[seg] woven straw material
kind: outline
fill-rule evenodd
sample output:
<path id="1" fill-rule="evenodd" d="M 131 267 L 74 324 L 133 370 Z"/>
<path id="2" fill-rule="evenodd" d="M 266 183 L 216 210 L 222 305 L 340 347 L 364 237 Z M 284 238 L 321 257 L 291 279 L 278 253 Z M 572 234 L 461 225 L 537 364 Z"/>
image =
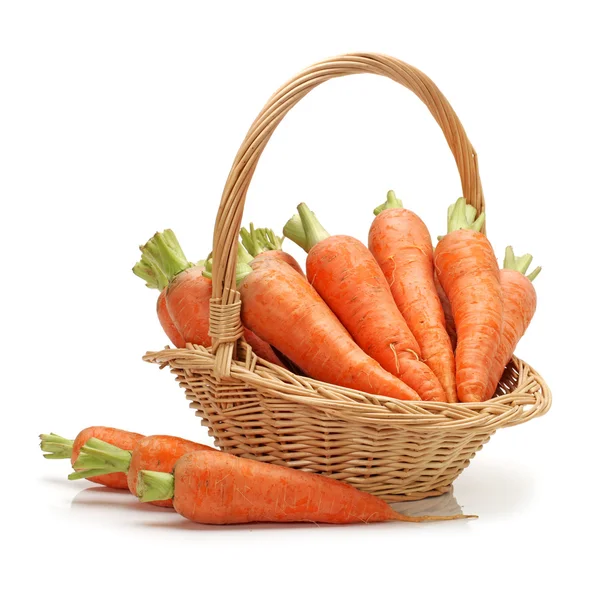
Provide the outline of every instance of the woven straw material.
<path id="1" fill-rule="evenodd" d="M 340 480 L 392 502 L 419 499 L 443 494 L 498 428 L 517 425 L 548 411 L 552 395 L 542 378 L 528 365 L 515 357 L 508 366 L 494 399 L 485 403 L 454 404 L 404 401 L 363 393 L 298 376 L 257 358 L 241 338 L 240 301 L 235 286 L 237 243 L 247 189 L 262 152 L 272 134 L 287 112 L 313 88 L 332 78 L 360 72 L 386 76 L 410 89 L 423 101 L 440 126 L 454 156 L 460 175 L 464 198 L 481 213 L 485 206 L 478 170 L 477 157 L 453 109 L 432 81 L 418 70 L 394 58 L 378 54 L 347 54 L 318 63 L 297 75 L 272 96 L 251 127 L 235 159 L 223 192 L 216 220 L 213 241 L 213 295 L 210 306 L 212 349 L 187 344 L 187 348 L 147 353 L 144 360 L 170 367 L 219 449 L 243 457 L 319 473 Z"/>

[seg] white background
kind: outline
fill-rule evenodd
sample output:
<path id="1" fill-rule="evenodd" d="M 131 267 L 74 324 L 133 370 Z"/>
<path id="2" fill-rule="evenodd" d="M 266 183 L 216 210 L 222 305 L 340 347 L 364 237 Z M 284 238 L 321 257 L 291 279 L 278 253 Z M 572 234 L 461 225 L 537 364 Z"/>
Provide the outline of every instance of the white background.
<path id="1" fill-rule="evenodd" d="M 599 124 L 598 58 L 600 50 L 593 3 L 337 2 L 267 3 L 266 2 L 5 2 L 0 10 L 0 187 L 3 261 L 1 415 L 3 442 L 2 547 L 6 552 L 0 590 L 62 598 L 286 597 L 526 598 L 554 592 L 580 598 L 597 597 L 598 386 L 598 301 L 597 288 Z M 436 82 L 455 108 L 478 152 L 488 208 L 488 233 L 499 257 L 508 243 L 520 254 L 530 251 L 544 270 L 536 281 L 539 309 L 518 353 L 545 376 L 554 394 L 554 406 L 546 417 L 496 434 L 454 486 L 454 500 L 478 521 L 419 525 L 395 524 L 336 528 L 315 526 L 202 528 L 164 510 L 139 505 L 131 496 L 67 481 L 68 464 L 42 460 L 36 435 L 50 430 L 69 437 L 90 424 L 106 424 L 147 433 L 169 433 L 207 442 L 208 438 L 169 373 L 140 361 L 143 352 L 167 344 L 154 313 L 156 294 L 130 273 L 141 245 L 157 230 L 172 227 L 194 261 L 210 252 L 213 223 L 226 175 L 247 128 L 272 92 L 297 71 L 322 58 L 354 50 L 386 52 L 417 66 Z M 279 229 L 300 201 L 307 201 L 330 232 L 366 237 L 372 211 L 390 187 L 426 220 L 434 236 L 444 228 L 446 206 L 460 195 L 459 177 L 444 138 L 426 109 L 406 89 L 377 77 L 359 76 L 327 83 L 301 102 L 283 122 L 263 156 L 248 195 L 245 220 Z"/>

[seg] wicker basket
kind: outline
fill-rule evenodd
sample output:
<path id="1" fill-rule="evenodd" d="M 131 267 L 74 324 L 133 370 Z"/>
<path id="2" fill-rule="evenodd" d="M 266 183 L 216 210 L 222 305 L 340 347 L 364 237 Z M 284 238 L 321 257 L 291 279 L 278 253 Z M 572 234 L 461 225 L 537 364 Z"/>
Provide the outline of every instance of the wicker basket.
<path id="1" fill-rule="evenodd" d="M 252 125 L 236 157 L 226 183 L 216 221 L 213 244 L 213 296 L 210 315 L 213 346 L 207 349 L 189 344 L 186 348 L 147 353 L 144 359 L 170 368 L 220 449 L 239 456 L 319 473 L 351 484 L 391 502 L 420 499 L 445 493 L 474 455 L 497 429 L 523 423 L 548 411 L 551 403 L 550 391 L 541 377 L 528 365 L 515 357 L 507 368 L 494 399 L 483 403 L 455 404 L 404 401 L 363 393 L 302 377 L 257 358 L 241 338 L 240 300 L 235 288 L 236 248 L 246 193 L 259 158 L 272 133 L 290 109 L 312 89 L 331 78 L 358 73 L 384 75 L 410 89 L 426 104 L 443 131 L 458 166 L 464 197 L 480 212 L 484 205 L 476 155 L 454 111 L 433 82 L 421 72 L 397 59 L 378 54 L 348 54 L 320 62 L 297 75 L 274 94 Z"/>

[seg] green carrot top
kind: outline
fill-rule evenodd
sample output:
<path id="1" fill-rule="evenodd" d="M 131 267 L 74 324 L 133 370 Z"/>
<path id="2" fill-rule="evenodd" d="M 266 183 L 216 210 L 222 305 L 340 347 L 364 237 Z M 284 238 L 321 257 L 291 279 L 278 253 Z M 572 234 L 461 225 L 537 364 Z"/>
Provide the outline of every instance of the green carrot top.
<path id="1" fill-rule="evenodd" d="M 528 275 L 526 273 L 531 263 L 533 258 L 531 254 L 526 254 L 522 256 L 515 256 L 512 246 L 507 246 L 505 254 L 503 269 L 514 270 L 526 276 L 531 281 L 533 281 L 541 271 L 541 266 L 539 266 Z"/>
<path id="2" fill-rule="evenodd" d="M 236 269 L 236 285 L 239 286 L 245 277 L 251 273 L 252 269 L 249 263 L 255 258 L 249 253 L 241 242 L 238 242 Z M 203 264 L 204 268 L 203 275 L 212 280 L 213 274 L 213 265 L 212 252 Z"/>
<path id="3" fill-rule="evenodd" d="M 304 202 L 297 206 L 298 213 L 293 216 L 286 224 L 284 228 L 284 235 L 290 239 L 307 252 L 314 246 L 331 235 L 326 231 L 312 211 L 308 207 Z"/>
<path id="4" fill-rule="evenodd" d="M 145 280 L 147 287 L 154 288 L 161 290 L 179 273 L 195 264 L 188 261 L 173 231 L 168 229 L 162 232 L 158 232 L 140 248 L 142 255 L 140 260 L 132 269 L 135 275 Z"/>
<path id="5" fill-rule="evenodd" d="M 483 226 L 485 219 L 485 214 L 483 211 L 476 219 L 477 213 L 475 208 L 466 202 L 465 198 L 461 197 L 448 208 L 448 214 L 447 218 L 448 226 L 448 233 L 463 229 L 467 229 L 480 232 Z"/>
<path id="6" fill-rule="evenodd" d="M 404 208 L 401 200 L 397 198 L 395 192 L 391 189 L 387 194 L 387 198 L 386 202 L 376 207 L 373 212 L 376 216 L 385 210 L 395 208 Z"/>
<path id="7" fill-rule="evenodd" d="M 240 236 L 244 247 L 251 256 L 255 258 L 259 254 L 266 251 L 281 250 L 283 242 L 285 238 L 276 236 L 273 230 L 265 228 L 254 228 L 253 222 L 249 224 L 249 230 L 243 227 L 240 229 Z"/>

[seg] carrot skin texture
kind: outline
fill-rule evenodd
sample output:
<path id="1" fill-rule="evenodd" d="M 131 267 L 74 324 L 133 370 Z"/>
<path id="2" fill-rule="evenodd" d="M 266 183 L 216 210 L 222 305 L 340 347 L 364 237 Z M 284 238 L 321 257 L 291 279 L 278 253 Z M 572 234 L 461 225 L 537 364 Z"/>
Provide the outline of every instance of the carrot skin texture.
<path id="1" fill-rule="evenodd" d="M 437 377 L 446 395 L 448 402 L 457 402 L 454 353 L 446 328 L 443 308 L 435 287 L 433 261 L 433 251 L 430 234 L 424 222 L 412 211 L 402 208 L 390 208 L 381 212 L 374 220 L 369 231 L 369 248 L 382 270 L 389 285 L 394 301 L 421 348 L 421 357 Z"/>
<path id="2" fill-rule="evenodd" d="M 363 351 L 374 359 L 387 371 L 393 374 L 417 392 L 421 399 L 446 402 L 446 395 L 438 380 L 430 368 L 418 359 L 421 349 L 395 302 L 383 272 L 368 248 L 351 236 L 337 235 L 328 237 L 312 247 L 307 257 L 307 277 L 317 291 Z"/>
<path id="3" fill-rule="evenodd" d="M 533 317 L 536 309 L 537 297 L 534 286 L 526 276 L 514 270 L 502 269 L 500 273 L 500 279 L 503 302 L 503 327 L 498 352 L 494 355 L 494 359 L 488 386 L 486 390 L 486 398 L 492 398 L 504 371 L 506 365 L 510 360 L 519 341 L 523 336 Z"/>
<path id="4" fill-rule="evenodd" d="M 133 449 L 130 466 L 126 478 L 128 487 L 132 494 L 136 495 L 136 488 L 139 471 L 144 470 L 150 470 L 171 473 L 178 459 L 188 453 L 202 451 L 218 451 L 213 448 L 181 438 L 167 435 L 153 435 L 141 439 Z M 155 505 L 169 508 L 173 506 L 172 500 L 161 500 L 150 502 Z"/>
<path id="5" fill-rule="evenodd" d="M 318 475 L 221 453 L 197 452 L 186 455 L 177 461 L 174 470 L 174 489 L 173 506 L 176 511 L 187 519 L 204 524 L 227 524 L 261 522 L 293 522 L 352 523 L 405 520 L 382 500 L 344 483 Z"/>
<path id="6" fill-rule="evenodd" d="M 301 267 L 294 257 L 282 250 L 268 250 L 260 253 L 250 264 L 251 267 L 256 268 L 264 261 L 274 259 L 283 261 L 304 277 L 305 275 Z"/>
<path id="7" fill-rule="evenodd" d="M 450 303 L 439 281 L 437 274 L 434 274 L 434 281 L 437 293 L 441 303 L 444 314 L 446 330 L 448 334 L 452 346 L 452 350 L 455 351 L 457 342 L 456 334 L 456 330 L 451 308 Z"/>
<path id="8" fill-rule="evenodd" d="M 211 339 L 209 335 L 209 303 L 212 292 L 212 281 L 203 275 L 204 268 L 199 266 L 189 268 L 175 276 L 167 287 L 166 300 L 168 311 L 176 327 L 186 342 L 206 347 L 211 347 Z"/>
<path id="9" fill-rule="evenodd" d="M 80 432 L 74 440 L 71 461 L 72 467 L 76 461 L 82 446 L 91 438 L 93 437 L 118 447 L 124 450 L 132 451 L 136 444 L 145 437 L 141 434 L 113 428 L 100 426 L 95 426 L 84 429 Z M 113 488 L 128 490 L 127 474 L 123 473 L 111 473 L 109 474 L 86 478 L 90 481 Z"/>
<path id="10" fill-rule="evenodd" d="M 185 341 L 172 319 L 168 311 L 166 299 L 166 292 L 167 288 L 163 288 L 159 295 L 157 302 L 157 313 L 159 321 L 164 331 L 169 339 L 177 348 L 181 348 L 185 347 Z"/>
<path id="11" fill-rule="evenodd" d="M 360 349 L 343 326 L 308 281 L 287 264 L 275 259 L 264 262 L 245 278 L 240 288 L 242 303 L 242 319 L 250 329 L 290 359 L 312 378 L 361 391 L 408 400 L 418 400 L 418 394 L 399 379 L 384 370 L 379 364 Z"/>
<path id="12" fill-rule="evenodd" d="M 210 306 L 209 302 L 212 295 L 212 281 L 203 275 L 204 267 L 192 267 L 177 275 L 168 286 L 166 294 L 166 300 L 168 311 L 171 316 L 176 327 L 180 331 L 185 343 L 186 342 L 206 347 L 213 345 L 209 334 Z M 284 366 L 268 344 L 251 331 L 245 327 L 244 337 L 255 353 L 261 358 L 280 366 Z"/>
<path id="13" fill-rule="evenodd" d="M 488 239 L 481 233 L 466 229 L 460 229 L 444 236 L 435 249 L 435 266 L 438 277 L 450 303 L 457 333 L 456 364 L 456 377 L 458 398 L 462 402 L 480 402 L 486 399 L 486 393 L 494 357 L 499 347 L 503 318 L 502 298 L 498 263 Z"/>

